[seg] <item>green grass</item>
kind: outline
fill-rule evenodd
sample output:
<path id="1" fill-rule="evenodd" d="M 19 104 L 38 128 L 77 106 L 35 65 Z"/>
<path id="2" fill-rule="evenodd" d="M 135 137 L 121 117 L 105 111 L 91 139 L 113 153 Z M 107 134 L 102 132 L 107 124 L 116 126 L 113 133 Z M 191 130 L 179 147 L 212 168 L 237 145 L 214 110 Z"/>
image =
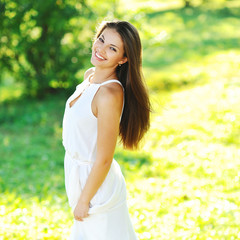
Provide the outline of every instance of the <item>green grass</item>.
<path id="1" fill-rule="evenodd" d="M 239 70 L 240 65 L 239 50 L 240 44 L 238 27 L 240 23 L 238 16 L 239 12 L 237 8 L 221 8 L 213 10 L 198 7 L 191 9 L 159 10 L 147 9 L 145 13 L 138 10 L 142 17 L 139 21 L 144 49 L 144 71 L 150 90 L 153 108 L 151 129 L 147 134 L 139 151 L 130 152 L 118 147 L 115 156 L 121 167 L 126 179 L 128 190 L 128 201 L 133 223 L 140 240 L 231 240 L 240 239 L 240 152 L 239 148 L 240 144 L 240 77 Z M 64 152 L 61 143 L 61 126 L 66 94 L 52 95 L 43 100 L 32 100 L 20 98 L 22 88 L 7 81 L 0 86 L 0 230 L 0 239 L 66 239 L 69 234 L 72 223 L 72 215 L 68 206 L 64 186 L 63 163 Z"/>

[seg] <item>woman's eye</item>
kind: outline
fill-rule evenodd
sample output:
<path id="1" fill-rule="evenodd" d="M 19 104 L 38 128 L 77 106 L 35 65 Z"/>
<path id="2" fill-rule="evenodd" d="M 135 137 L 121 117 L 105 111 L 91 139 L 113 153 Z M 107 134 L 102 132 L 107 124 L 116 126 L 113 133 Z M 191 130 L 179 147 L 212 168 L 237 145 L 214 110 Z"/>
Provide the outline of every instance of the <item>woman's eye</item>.
<path id="1" fill-rule="evenodd" d="M 112 47 L 110 47 L 110 49 L 116 52 L 116 49 Z"/>
<path id="2" fill-rule="evenodd" d="M 103 38 L 99 37 L 99 42 L 100 40 L 103 44 L 104 41 Z"/>

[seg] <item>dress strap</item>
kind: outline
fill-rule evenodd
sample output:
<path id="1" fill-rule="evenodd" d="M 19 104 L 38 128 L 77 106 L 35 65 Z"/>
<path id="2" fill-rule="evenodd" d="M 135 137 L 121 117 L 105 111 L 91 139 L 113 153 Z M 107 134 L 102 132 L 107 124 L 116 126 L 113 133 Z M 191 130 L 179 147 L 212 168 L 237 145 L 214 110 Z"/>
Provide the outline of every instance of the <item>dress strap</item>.
<path id="1" fill-rule="evenodd" d="M 104 85 L 108 84 L 109 83 L 115 82 L 119 84 L 123 87 L 121 83 L 120 81 L 116 80 L 112 79 L 114 80 L 108 80 L 100 84 L 101 86 Z M 123 89 L 124 89 L 125 88 L 123 88 Z"/>

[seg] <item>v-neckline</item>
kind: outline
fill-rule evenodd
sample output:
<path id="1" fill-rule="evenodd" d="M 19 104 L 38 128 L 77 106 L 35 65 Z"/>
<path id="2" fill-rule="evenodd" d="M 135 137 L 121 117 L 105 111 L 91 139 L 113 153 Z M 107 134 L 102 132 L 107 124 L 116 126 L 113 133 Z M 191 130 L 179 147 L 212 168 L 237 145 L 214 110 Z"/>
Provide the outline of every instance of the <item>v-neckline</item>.
<path id="1" fill-rule="evenodd" d="M 81 92 L 82 93 L 79 93 L 77 97 L 70 101 L 68 105 L 70 109 L 76 104 L 86 90 L 88 88 L 92 85 L 99 85 L 99 86 L 103 85 L 107 82 L 111 81 L 115 80 L 113 81 L 118 81 L 119 83 L 119 80 L 113 79 L 107 80 L 101 83 L 92 83 L 90 82 L 90 78 L 92 77 L 94 73 L 90 74 L 87 78 L 87 79 L 82 82 L 83 84 L 86 80 L 87 84 L 86 85 Z"/>
<path id="2" fill-rule="evenodd" d="M 78 96 L 69 102 L 69 104 L 68 104 L 70 109 L 74 106 L 81 97 L 83 93 L 84 93 L 86 89 L 90 87 L 92 85 L 89 80 L 89 78 L 90 76 L 86 79 L 87 83 L 86 85 L 78 95 Z"/>

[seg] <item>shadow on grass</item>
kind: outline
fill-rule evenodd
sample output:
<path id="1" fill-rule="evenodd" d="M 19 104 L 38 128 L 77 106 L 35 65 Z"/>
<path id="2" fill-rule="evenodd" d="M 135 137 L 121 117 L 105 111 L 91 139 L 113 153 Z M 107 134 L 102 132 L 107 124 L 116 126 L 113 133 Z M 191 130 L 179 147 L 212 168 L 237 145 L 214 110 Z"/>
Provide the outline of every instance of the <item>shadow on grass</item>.
<path id="1" fill-rule="evenodd" d="M 144 17 L 144 21 L 151 24 L 151 28 L 143 30 L 145 35 L 143 66 L 148 69 L 150 82 L 154 84 L 153 89 L 160 89 L 171 90 L 177 88 L 191 86 L 204 83 L 202 80 L 207 78 L 203 72 L 192 76 L 187 74 L 191 67 L 204 67 L 207 63 L 208 56 L 216 53 L 226 51 L 239 49 L 240 45 L 239 35 L 237 30 L 240 23 L 238 15 L 240 11 L 240 8 L 226 8 L 211 10 L 200 6 L 195 8 L 186 8 L 156 12 L 148 12 Z M 156 77 L 155 81 L 150 79 Z M 173 76 L 174 74 L 178 76 L 177 78 Z"/>
<path id="2" fill-rule="evenodd" d="M 153 55 L 144 54 L 146 55 L 144 65 L 151 68 L 168 66 L 174 64 L 178 61 L 183 61 L 191 59 L 195 60 L 198 57 L 204 57 L 209 54 L 222 50 L 233 49 L 238 49 L 240 45 L 239 36 L 233 37 L 239 23 L 239 19 L 237 15 L 231 14 L 230 10 L 223 9 L 209 10 L 199 7 L 197 8 L 188 8 L 149 13 L 145 15 L 145 20 L 151 23 L 153 28 L 156 27 L 159 29 L 159 33 L 170 26 L 171 33 L 165 41 L 160 40 L 155 42 L 154 45 L 151 41 L 147 41 L 145 48 L 147 53 L 149 48 Z M 156 48 L 154 52 L 152 52 L 152 48 Z M 158 21 L 161 24 L 155 25 Z M 234 25 L 236 29 L 232 28 Z"/>
<path id="3" fill-rule="evenodd" d="M 147 17 L 152 18 L 153 18 L 160 14 L 169 13 L 174 13 L 182 16 L 183 19 L 188 20 L 192 20 L 191 15 L 198 16 L 202 14 L 202 13 L 206 13 L 208 15 L 212 15 L 219 18 L 227 18 L 231 17 L 238 18 L 240 15 L 240 1 L 238 5 L 239 6 L 228 6 L 230 7 L 225 6 L 216 8 L 216 6 L 204 5 L 195 7 L 187 8 L 168 9 L 159 11 L 155 11 L 147 10 L 147 14 L 146 12 Z"/>

